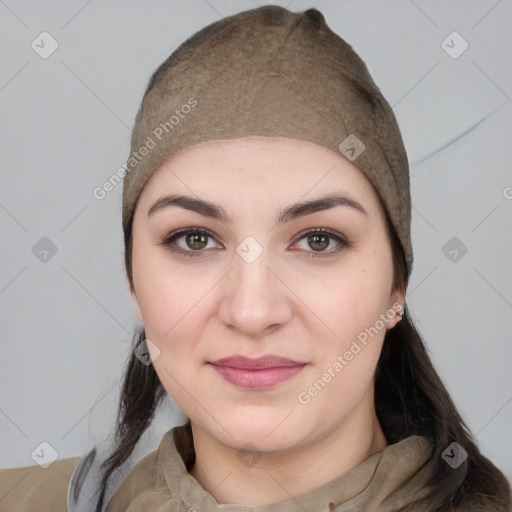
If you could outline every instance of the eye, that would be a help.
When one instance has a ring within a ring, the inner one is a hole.
[[[213,239],[213,235],[208,230],[197,228],[183,228],[185,229],[178,230],[170,234],[161,241],[161,244],[167,246],[171,251],[185,256],[194,257],[199,256],[203,249],[208,248],[208,237]],[[184,239],[181,247],[177,243],[180,239]]]
[[[299,242],[303,240],[307,246],[313,249],[313,251],[309,251],[308,257],[326,257],[339,252],[344,249],[350,247],[349,242],[342,236],[324,228],[317,228],[317,229],[306,231],[299,234]],[[330,246],[333,239],[337,244],[334,249],[327,251],[326,248]]]
[[[184,228],[171,233],[163,239],[160,243],[166,246],[173,252],[189,257],[196,257],[201,255],[208,246],[208,238],[214,239],[213,234],[206,229],[193,227],[195,228]],[[299,233],[299,242],[303,240],[314,251],[307,251],[309,257],[326,257],[339,252],[345,248],[350,247],[349,242],[342,236],[324,228],[318,228]],[[328,251],[325,249],[330,246],[333,240],[338,244],[332,249]],[[177,242],[183,239],[181,245]]]

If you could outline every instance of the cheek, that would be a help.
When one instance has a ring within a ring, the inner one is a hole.
[[[176,351],[182,346],[189,346],[205,315],[201,302],[201,295],[204,296],[204,291],[190,286],[176,278],[163,274],[154,273],[147,275],[138,291],[138,296],[147,337],[154,340],[162,351]]]
[[[190,393],[197,394],[195,374],[195,353],[206,314],[203,308],[205,302],[200,300],[201,289],[190,286],[190,279],[180,278],[179,273],[163,270],[146,259],[143,268],[138,268],[136,289],[143,318],[146,337],[154,343],[158,349],[157,356],[152,358],[155,371],[166,392],[183,411],[188,411],[187,403],[190,399]]]
[[[353,265],[348,265],[343,269],[330,275],[329,284],[316,284],[312,296],[312,308],[330,329],[331,340],[336,340],[340,349],[366,329],[374,325],[381,314],[385,312],[388,306],[391,278],[383,268],[377,268],[370,260]]]
[[[173,335],[180,318],[185,318],[187,302],[187,288],[179,273],[170,271],[162,254],[162,247],[154,247],[146,240],[136,240],[134,244],[132,264],[134,284],[138,301],[144,322],[146,336],[157,344],[162,351],[162,343]]]
[[[134,283],[143,319],[146,336],[157,346],[160,352],[154,363],[155,369],[163,382],[169,380],[165,371],[185,377],[189,372],[187,363],[193,361],[197,347],[205,330],[205,324],[209,316],[210,303],[207,298],[215,282],[191,266],[180,267],[172,265],[172,261],[161,247],[155,247],[141,242],[133,254],[133,267]]]
[[[329,287],[317,290],[317,300],[314,304],[319,316],[323,318],[332,331],[327,339],[322,337],[320,356],[314,378],[320,380],[319,386],[327,385],[328,391],[317,404],[319,407],[326,406],[333,400],[341,406],[343,410],[350,410],[355,407],[372,384],[374,372],[379,359],[386,330],[386,325],[381,316],[387,311],[391,279],[383,268],[381,259],[379,266],[373,264],[370,258],[363,262],[358,259],[358,263],[348,266],[331,280]]]
[[[352,271],[332,280],[332,284],[319,298],[316,304],[320,311],[319,316],[323,317],[333,332],[328,338],[322,338],[319,342],[323,349],[319,351],[315,373],[310,380],[310,390],[313,394],[322,392],[322,397],[316,400],[316,407],[329,412],[332,403],[338,404],[339,414],[355,409],[372,385],[375,369],[379,359],[386,331],[386,324],[379,316],[386,312],[388,279],[382,279],[377,287],[377,275],[365,267],[352,267]]]

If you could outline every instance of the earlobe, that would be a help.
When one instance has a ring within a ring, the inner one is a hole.
[[[391,300],[389,311],[394,313],[388,323],[388,329],[393,328],[396,324],[402,320],[404,314],[405,302],[405,297],[406,293],[405,289],[401,289],[395,291],[391,298]]]
[[[392,295],[391,298],[391,307],[398,312],[403,312],[405,304],[406,292],[406,288],[405,286],[403,287],[395,290]]]
[[[399,307],[399,303],[397,301],[395,304],[394,302],[394,307],[389,310],[393,312],[391,317],[388,321],[387,323],[388,325],[386,330],[389,330],[396,326],[402,319],[404,313],[403,306]]]
[[[401,316],[397,313],[395,313],[393,317],[387,322],[387,326],[386,330],[389,330],[395,327],[397,323],[399,323],[401,320]]]
[[[131,295],[134,306],[135,313],[137,317],[140,324],[142,325],[144,324],[139,304],[136,295],[134,291],[131,291]]]

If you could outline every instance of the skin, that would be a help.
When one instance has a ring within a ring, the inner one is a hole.
[[[374,409],[374,374],[386,331],[400,320],[393,307],[404,303],[405,290],[392,290],[393,271],[391,247],[386,231],[384,211],[375,190],[360,170],[341,155],[311,143],[283,138],[247,137],[239,140],[206,142],[177,153],[154,173],[139,196],[133,223],[133,299],[138,320],[144,325],[154,367],[166,391],[191,421],[197,458],[191,474],[219,503],[255,506],[288,499],[316,488],[341,475],[388,446]],[[243,389],[227,381],[207,363],[235,353],[250,357],[275,354],[306,363],[302,371],[288,380],[264,389]],[[346,206],[338,206],[278,224],[274,220],[277,209],[335,192],[343,194],[358,202],[368,214]],[[232,225],[177,206],[167,206],[148,216],[148,210],[159,198],[169,194],[183,194],[220,204],[232,218]],[[388,321],[339,372],[332,371],[333,365],[367,327],[374,326],[382,313]],[[191,258],[174,253],[161,242],[174,230],[191,227],[209,229],[215,236],[195,239],[182,233],[173,246],[199,255]],[[238,255],[236,248],[247,236],[253,237],[264,251],[251,264]],[[299,236],[302,231],[327,228],[347,239],[350,245],[335,253],[340,244],[334,237],[315,241],[313,234]],[[297,399],[330,368],[332,379],[306,404]]]

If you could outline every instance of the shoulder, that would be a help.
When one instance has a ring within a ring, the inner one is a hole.
[[[185,427],[173,427],[163,435],[157,450],[152,451],[137,462],[126,474],[109,500],[106,510],[108,512],[138,512],[142,510],[174,510],[181,501],[179,497],[183,484],[186,488],[189,483],[181,481],[181,478],[189,476],[175,443],[175,436],[176,432],[180,433]],[[173,490],[169,487],[170,481],[174,481]]]
[[[162,481],[162,477],[158,471],[158,465],[157,461],[158,455],[158,451],[153,451],[138,461],[125,477],[119,485],[108,503],[107,511],[112,512],[132,510],[131,506],[136,508],[141,503],[146,506],[149,495],[152,499],[163,490],[164,501],[168,499],[169,495],[165,490],[166,487]]]
[[[72,473],[80,457],[75,457],[58,460],[45,469],[38,465],[4,469],[0,469],[0,509],[4,512],[18,512],[30,510],[37,510],[41,512],[65,512],[67,507],[67,492]]]

